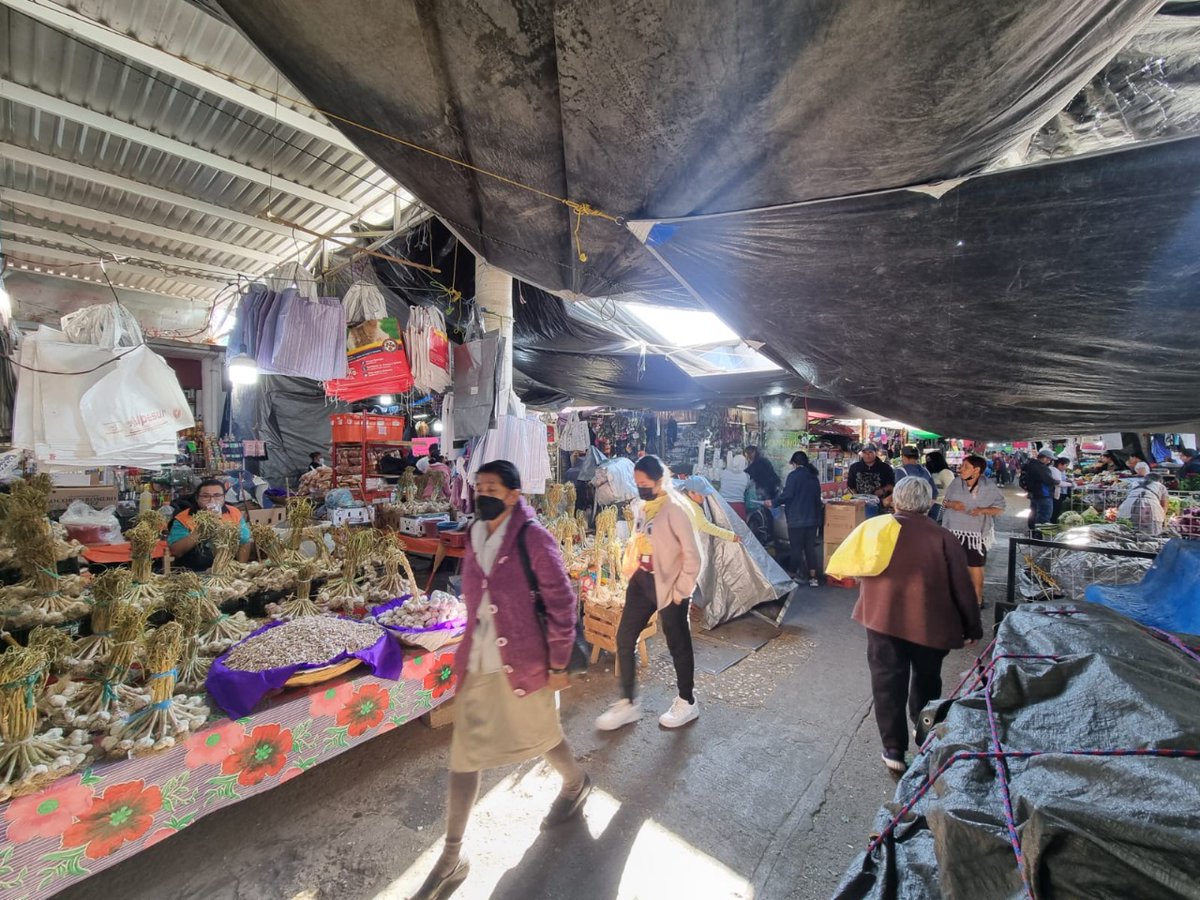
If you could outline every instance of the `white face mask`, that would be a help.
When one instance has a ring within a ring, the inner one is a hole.
[[[223,503],[220,501],[214,501],[209,503],[206,507],[207,510],[216,514],[221,514],[223,511]]]

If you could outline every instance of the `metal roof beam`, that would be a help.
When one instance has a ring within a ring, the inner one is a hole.
[[[347,214],[353,214],[356,209],[354,205],[336,197],[169,137],[7,80],[0,79],[0,96],[12,101],[163,152],[308,201]]]
[[[55,242],[84,248],[112,254],[116,256],[158,262],[168,266],[194,270],[198,273],[205,273],[224,279],[236,278],[237,273],[231,270],[155,251],[113,243],[88,236],[77,236],[69,232],[4,220],[0,224],[0,232],[39,241]]]
[[[183,208],[273,234],[292,239],[293,230],[276,222],[232,210],[133,180],[7,143],[0,143],[0,160],[5,159],[87,181],[149,199]]]
[[[7,253],[12,250],[21,253],[31,253],[60,260],[65,264],[90,263],[100,268],[100,260],[96,254],[89,255],[6,238],[0,246],[0,252]],[[227,286],[225,282],[194,276],[184,275],[138,265],[134,263],[105,260],[104,266],[110,269],[114,268],[130,271],[141,275],[170,280],[212,290],[221,290]]]
[[[144,221],[131,218],[21,191],[4,189],[0,193],[0,198],[23,210],[27,208],[109,227],[120,228],[153,237],[171,240],[196,247],[236,256],[242,259],[276,265],[282,259],[279,255],[246,248],[241,246],[158,226]]]
[[[179,79],[254,112],[267,117],[347,151],[363,156],[362,152],[337,128],[286,105],[286,98],[278,102],[274,97],[257,93],[201,66],[131,37],[121,34],[79,14],[50,3],[27,0],[0,0],[2,4],[20,13],[100,47]]]
[[[19,264],[14,263],[12,269],[32,278],[48,277],[67,280],[77,283],[82,282],[106,288],[107,286],[103,279],[86,278],[65,272],[45,270],[37,271],[23,263]],[[114,286],[118,291],[139,293],[152,297],[192,303],[211,303],[211,300],[185,295],[128,286],[114,281]],[[24,322],[17,325],[22,326]]]

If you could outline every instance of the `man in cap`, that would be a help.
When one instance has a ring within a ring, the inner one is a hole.
[[[880,459],[878,446],[869,442],[862,448],[860,461],[851,465],[847,478],[849,488],[852,494],[873,495],[879,498],[882,505],[890,505],[889,499],[895,484],[895,473],[892,467]]]

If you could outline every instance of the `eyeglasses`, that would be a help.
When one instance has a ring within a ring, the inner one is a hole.
[[[212,501],[221,500],[224,498],[224,494],[219,494],[212,493],[208,494],[202,494],[198,495],[198,500],[203,501]]]

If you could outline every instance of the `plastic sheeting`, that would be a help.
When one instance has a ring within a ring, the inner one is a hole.
[[[833,395],[944,434],[962,434],[990,440],[1050,433],[1100,433],[1114,423],[1142,432],[1200,419],[1200,367],[1195,366],[1195,235],[1200,226],[1200,139],[1192,138],[1056,163],[1003,171],[969,180],[939,199],[924,193],[902,191],[656,224],[647,237],[648,246],[746,339],[768,341],[799,374]]]
[[[1086,600],[1111,608],[1144,624],[1171,631],[1200,634],[1200,542],[1176,539],[1167,543],[1139,584],[1124,586],[1096,584],[1086,588]]]
[[[894,801],[882,808],[872,831],[885,835],[879,847],[854,859],[834,897],[840,900],[899,900],[903,898],[1133,897],[1200,898],[1200,833],[1194,828],[1196,799],[1200,788],[1200,760],[1146,755],[1076,755],[1069,750],[1200,751],[1200,661],[1111,610],[1083,603],[1067,615],[1047,615],[1060,607],[1030,606],[1004,618],[992,656],[991,694],[999,741],[1004,750],[1046,751],[1030,759],[1008,758],[1003,769],[989,759],[963,759],[950,765],[923,796],[930,776],[958,754],[993,750],[985,689],[975,690],[949,705],[928,751],[918,757],[898,787]],[[1019,864],[1007,829],[999,775],[1006,771],[1022,858]],[[916,801],[894,831],[888,831],[895,813]]]
[[[263,375],[254,384],[235,386],[231,396],[231,431],[239,439],[257,439],[265,441],[268,457],[259,463],[259,471],[273,486],[296,485],[301,474],[308,469],[311,452],[327,454],[332,442],[331,415],[349,410],[349,405],[329,401],[320,382],[288,376]]]
[[[614,216],[654,218],[743,209],[933,181],[976,171],[1034,131],[1075,94],[1160,4],[1160,0],[996,0],[986,3],[854,0],[711,0],[699,14],[694,4],[646,0],[632,16],[623,4],[585,0],[532,0],[522,3],[374,3],[369,0],[220,0],[225,11],[314,105],[560,197],[586,202]],[[597,296],[644,290],[661,302],[692,302],[673,279],[642,250],[632,234],[605,218],[577,217],[564,204],[445,162],[350,125],[340,125],[360,148],[448,222],[483,258],[534,285]]]
[[[703,610],[705,626],[710,629],[745,613],[762,603],[783,598],[795,587],[795,583],[755,537],[747,525],[732,509],[727,501],[717,493],[705,496],[705,510],[709,518],[719,526],[731,530],[741,538],[741,542],[724,541],[710,535],[698,533],[706,561],[697,582],[705,602]]]

